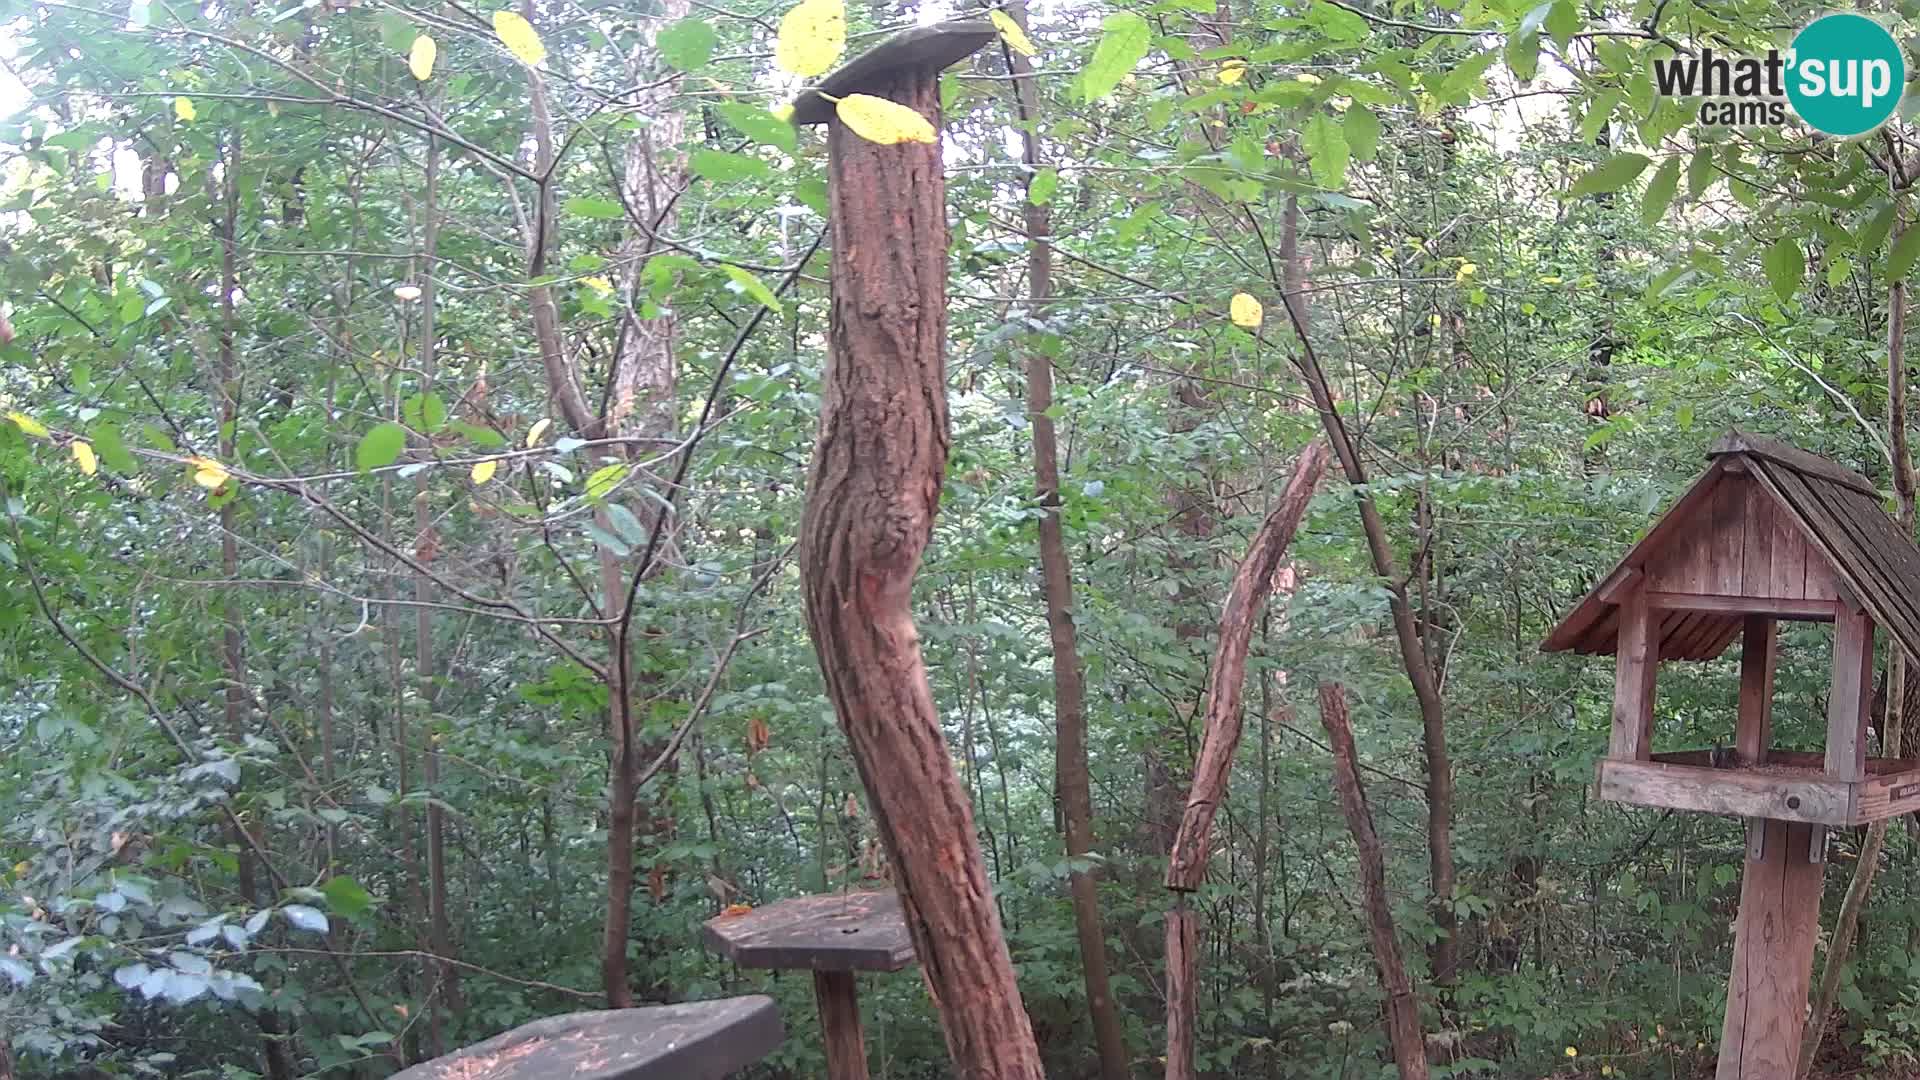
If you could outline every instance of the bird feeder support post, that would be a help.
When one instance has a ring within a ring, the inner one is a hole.
[[[851,971],[816,971],[813,976],[816,1004],[822,1025],[829,1080],[868,1080],[869,1073],[864,1044],[864,1036],[857,996],[856,975]]]

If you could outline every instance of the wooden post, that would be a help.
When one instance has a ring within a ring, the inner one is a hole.
[[[1744,764],[1764,764],[1771,742],[1771,705],[1777,656],[1776,622],[1770,617],[1753,615],[1745,618],[1742,642],[1740,691],[1735,743],[1737,759]]]
[[[1828,725],[1825,749],[1825,772],[1832,777],[1853,781],[1866,779],[1867,737],[1874,654],[1872,621],[1856,604],[1843,601],[1834,623],[1832,669],[1828,703]]]
[[[806,613],[828,694],[872,804],[873,818],[893,867],[903,912],[960,1080],[1042,1080],[1040,1058],[1019,991],[973,820],[968,791],[958,779],[931,693],[911,610],[912,585],[937,512],[950,440],[944,364],[948,231],[940,142],[884,145],[867,140],[839,121],[828,100],[859,92],[906,105],[940,129],[939,70],[995,39],[991,24],[970,21],[909,30],[853,61],[796,103],[795,120],[827,123],[831,264],[828,360],[799,543]]]
[[[1792,1076],[1798,1058],[1818,923],[1823,865],[1808,860],[1811,831],[1818,827],[1769,819],[1763,823],[1764,845],[1760,860],[1746,862],[1735,934],[1734,957],[1716,1076],[1717,1080],[1776,1080]]]
[[[1645,761],[1650,759],[1654,688],[1659,658],[1658,618],[1647,604],[1641,582],[1636,582],[1633,588],[1621,598],[1617,647],[1616,685],[1608,756],[1614,760]]]
[[[818,971],[813,974],[816,1003],[822,1025],[829,1080],[868,1080],[869,1074],[864,1047],[864,1037],[857,996],[856,976],[850,971]]]

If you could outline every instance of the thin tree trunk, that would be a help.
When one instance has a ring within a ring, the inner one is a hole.
[[[1285,307],[1302,347],[1295,359],[1322,420],[1322,424],[1354,494],[1369,554],[1378,578],[1389,593],[1390,611],[1404,668],[1421,711],[1423,755],[1425,759],[1431,912],[1440,934],[1430,948],[1430,964],[1436,985],[1449,985],[1454,977],[1457,953],[1457,922],[1453,906],[1456,876],[1451,837],[1453,782],[1446,740],[1445,711],[1436,676],[1416,622],[1404,580],[1398,572],[1386,527],[1367,486],[1368,475],[1338,410],[1333,392],[1313,345],[1305,305],[1297,235],[1297,198],[1288,196],[1282,247],[1283,261],[1293,285],[1284,293]]]
[[[1833,930],[1817,990],[1804,1028],[1795,1075],[1803,1079],[1810,1074],[1838,993],[1840,980],[1851,953],[1860,918],[1874,879],[1890,819],[1870,824]],[[1906,419],[1908,389],[1904,355],[1906,282],[1897,279],[1890,285],[1887,348],[1889,445],[1893,459],[1891,464],[1902,529],[1911,537],[1915,518],[1915,473],[1910,451]],[[1882,755],[1893,759],[1901,756],[1907,693],[1908,658],[1897,642],[1889,647],[1886,706],[1882,724]],[[1891,241],[1897,242],[1904,229],[1896,229]]]
[[[1430,1075],[1417,998],[1414,994],[1393,920],[1387,889],[1383,849],[1375,830],[1366,794],[1358,773],[1354,741],[1342,684],[1324,682],[1319,688],[1319,710],[1332,753],[1333,780],[1341,808],[1357,846],[1363,909],[1383,994],[1386,999],[1384,1017],[1386,1033],[1401,1080],[1425,1080]]]
[[[1055,784],[1061,810],[1065,849],[1070,864],[1095,848],[1088,757],[1084,686],[1074,618],[1070,558],[1064,545],[1057,438],[1052,416],[1053,378],[1052,360],[1037,348],[1027,356],[1028,414],[1032,427],[1036,491],[1044,514],[1037,525],[1043,589],[1053,660],[1056,729]],[[1072,869],[1069,881],[1086,993],[1102,1079],[1123,1080],[1129,1075],[1127,1053],[1118,1011],[1111,994],[1105,936],[1099,905],[1097,882],[1092,872]],[[1026,199],[1025,223],[1030,242],[1029,277],[1030,318],[1041,319],[1052,297],[1050,217],[1047,205]],[[1002,43],[1002,52],[1014,77],[1029,187],[1045,157],[1037,132],[1039,100],[1030,58]],[[1029,17],[1025,2],[1017,2],[1010,14],[1025,29]]]
[[[1171,850],[1165,885],[1179,897],[1167,923],[1167,993],[1169,1012],[1166,1080],[1194,1080],[1193,1020],[1186,1014],[1197,1000],[1197,951],[1192,940],[1196,931],[1184,898],[1203,884],[1212,837],[1212,822],[1222,801],[1242,729],[1243,683],[1254,623],[1273,588],[1275,576],[1327,464],[1328,447],[1317,440],[1302,450],[1278,503],[1259,528],[1235,576],[1220,618],[1218,638],[1208,687],[1203,736],[1194,779]]]

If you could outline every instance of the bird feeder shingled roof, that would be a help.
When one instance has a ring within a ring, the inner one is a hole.
[[[1709,659],[1720,655],[1740,635],[1745,615],[1761,608],[1782,618],[1829,621],[1843,597],[1849,597],[1912,656],[1920,657],[1920,550],[1885,510],[1880,492],[1865,477],[1828,460],[1777,441],[1733,431],[1709,451],[1710,467],[1543,641],[1542,650],[1611,655],[1618,649],[1619,595],[1636,580],[1661,603],[1660,659]]]

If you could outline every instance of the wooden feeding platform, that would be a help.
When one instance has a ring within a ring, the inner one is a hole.
[[[1876,627],[1909,657],[1920,656],[1920,547],[1886,512],[1879,489],[1856,472],[1783,443],[1733,432],[1712,447],[1709,468],[1547,637],[1542,649],[1615,656],[1615,687],[1608,750],[1597,768],[1598,795],[1615,802],[1743,817],[1747,822],[1747,854],[1717,1074],[1719,1080],[1764,1080],[1791,1075],[1797,1063],[1818,917],[1827,828],[1863,825],[1920,809],[1920,759],[1874,759],[1867,755]],[[1739,697],[1731,747],[1661,752],[1653,750],[1656,675],[1662,661],[1712,659],[1737,641],[1741,642]],[[1771,746],[1778,621],[1782,620],[1832,623],[1833,641],[1825,743],[1820,753],[1787,752]]]
[[[558,1076],[576,1080],[719,1080],[759,1062],[779,1046],[785,1034],[773,999],[757,995],[710,1001],[571,1014],[534,1021],[467,1048],[402,1071],[393,1080],[549,1080]]]
[[[736,915],[723,914],[705,922],[704,937],[710,947],[744,968],[811,971],[825,1042],[830,1080],[864,1080],[868,1075],[855,972],[895,972],[914,964],[915,956],[897,894],[889,889],[796,897]]]

